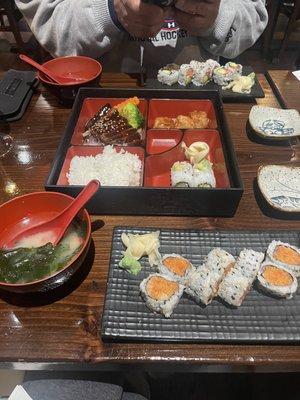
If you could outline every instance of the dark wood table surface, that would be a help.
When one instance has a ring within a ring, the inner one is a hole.
[[[233,368],[245,368],[249,370],[263,368],[280,370],[288,368],[294,370],[300,369],[300,347],[293,345],[246,345],[188,344],[149,344],[103,343],[99,334],[106,284],[113,226],[129,226],[210,229],[299,229],[299,221],[295,221],[273,218],[269,215],[265,215],[257,204],[253,191],[253,182],[259,166],[264,163],[293,162],[300,155],[299,148],[287,146],[272,146],[254,142],[246,133],[246,125],[249,113],[253,103],[237,103],[224,106],[245,187],[245,191],[236,214],[233,218],[161,217],[129,216],[93,216],[94,223],[93,242],[95,250],[94,259],[89,272],[81,284],[68,293],[58,293],[48,298],[36,296],[31,306],[12,305],[0,298],[0,365],[18,368],[111,368],[126,364],[133,366],[137,364],[147,368],[172,368],[181,367],[186,370],[203,366],[229,365]],[[14,137],[13,151],[0,160],[0,204],[14,195],[43,190],[45,179],[49,171],[59,141],[63,133],[71,110],[61,107],[55,98],[48,94],[40,87],[34,96],[28,109],[22,120],[4,126],[3,130]],[[126,75],[118,74],[104,74],[102,81],[103,86],[135,86],[136,81]],[[258,75],[259,80],[265,92],[266,97],[257,101],[258,104],[273,106],[279,105],[264,75]],[[1,60],[0,65],[0,78],[11,63]],[[18,305],[19,299],[13,299]]]
[[[300,113],[300,81],[293,75],[292,71],[284,70],[271,70],[267,72],[267,76],[274,91],[277,95],[281,104],[283,108],[297,109]]]

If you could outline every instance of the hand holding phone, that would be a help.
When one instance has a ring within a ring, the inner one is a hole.
[[[152,4],[162,7],[166,7],[174,5],[175,1],[176,0],[142,0],[143,3]]]
[[[162,27],[164,23],[165,18],[170,15],[170,8],[166,7],[162,7],[152,3],[146,3],[140,0],[114,0],[114,6],[118,19],[121,24],[130,35],[134,37],[141,38],[155,37]],[[161,1],[166,2],[171,0],[145,0],[148,1]]]
[[[180,27],[186,29],[190,33],[194,35],[200,35],[205,32],[212,27],[218,15],[220,4],[220,0],[176,0],[173,14],[174,18]]]

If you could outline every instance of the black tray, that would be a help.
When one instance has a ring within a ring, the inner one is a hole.
[[[256,98],[264,98],[265,96],[264,92],[256,76],[255,79],[255,83],[251,90],[251,93],[247,94],[234,93],[231,89],[223,90],[220,86],[213,82],[209,82],[208,84],[199,87],[192,84],[186,87],[176,84],[171,86],[165,85],[157,81],[157,79],[153,77],[149,77],[146,81],[146,88],[156,89],[175,90],[179,89],[184,90],[197,91],[218,90],[224,102],[245,102],[252,101]],[[243,69],[243,75],[248,75],[253,72],[254,72],[253,68],[249,66],[245,66]]]
[[[50,173],[45,184],[45,190],[61,192],[75,197],[81,191],[82,186],[57,185],[57,181],[82,107],[83,102],[85,98],[125,98],[135,96],[147,99],[155,98],[186,99],[210,99],[214,106],[228,174],[230,182],[230,188],[219,188],[202,190],[193,188],[120,187],[102,187],[87,205],[88,211],[94,214],[151,215],[188,215],[229,217],[234,215],[243,193],[243,186],[239,172],[233,145],[223,111],[223,104],[217,91],[194,91],[176,90],[169,92],[162,90],[140,89],[118,89],[84,88],[79,90],[72,111],[68,124],[55,156]]]
[[[134,276],[119,268],[118,264],[121,258],[124,247],[121,241],[121,232],[140,234],[156,230],[150,229],[117,227],[114,231],[110,265],[101,331],[103,340],[125,341],[196,342],[249,342],[295,342],[300,340],[300,288],[292,300],[280,300],[262,294],[254,289],[248,294],[241,307],[233,309],[216,300],[206,307],[202,307],[198,305],[184,295],[169,320],[149,311],[139,294],[139,283],[151,273],[155,272],[155,267],[151,268],[144,257],[141,262],[144,267],[138,276]],[[172,230],[160,229],[161,254],[172,253],[178,253],[191,260],[196,266],[200,265],[205,255],[213,248],[219,246],[230,252],[235,256],[244,248],[249,248],[259,251],[265,251],[269,243],[275,239],[299,246],[300,236],[298,231],[212,231]]]

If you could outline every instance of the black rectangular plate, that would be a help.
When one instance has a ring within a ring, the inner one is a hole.
[[[146,258],[141,259],[143,268],[138,276],[134,276],[119,268],[118,264],[122,256],[124,249],[121,239],[122,232],[137,234],[141,234],[157,230],[144,228],[116,227],[114,231],[106,296],[102,324],[102,340],[126,341],[193,342],[204,342],[219,343],[224,342],[241,343],[298,342],[300,338],[300,288],[292,300],[286,300],[276,299],[258,292],[254,287],[248,295],[240,308],[231,308],[216,300],[206,307],[201,307],[184,295],[170,318],[166,320],[163,316],[150,312],[139,295],[139,283],[150,274],[155,272],[155,267],[151,268]],[[160,254],[177,253],[189,259],[195,266],[199,266],[209,251],[216,247],[221,247],[235,256],[244,248],[250,248],[257,251],[265,251],[272,240],[278,240],[299,246],[300,235],[298,231],[242,231],[174,230],[160,229]]]
[[[223,110],[223,103],[217,90],[211,91],[195,91],[175,90],[167,92],[163,90],[142,89],[94,88],[81,88],[78,93],[64,134],[58,148],[48,177],[45,184],[45,190],[61,192],[74,197],[82,190],[82,186],[64,185],[57,185],[57,181],[67,153],[75,127],[81,111],[83,103],[86,98],[112,98],[117,97],[124,98],[136,96],[147,99],[209,99],[213,104],[215,111],[230,183],[230,188],[216,188],[201,190],[194,188],[130,187],[101,187],[94,196],[87,204],[86,208],[91,213],[109,215],[113,214],[122,215],[189,215],[221,217],[230,217],[234,215],[244,190],[233,145]]]
[[[256,76],[255,83],[251,90],[251,93],[247,94],[234,93],[231,89],[223,90],[220,86],[213,82],[209,82],[208,84],[199,87],[192,84],[188,86],[183,86],[176,84],[171,86],[165,85],[157,81],[156,77],[149,77],[146,81],[146,87],[153,89],[160,89],[164,88],[166,90],[176,90],[181,89],[194,91],[211,90],[218,90],[224,102],[236,102],[251,101],[257,98],[264,98],[265,96],[264,92]],[[253,68],[249,66],[245,66],[243,69],[243,75],[248,75],[253,72]]]

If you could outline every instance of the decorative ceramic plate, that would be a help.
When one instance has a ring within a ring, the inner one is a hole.
[[[279,139],[286,139],[297,136],[300,136],[300,116],[298,111],[290,109],[290,110],[279,109],[275,108],[258,106],[257,105],[252,107],[249,117],[249,121],[252,128],[256,133],[266,138]]]
[[[300,212],[300,167],[277,165],[267,165],[265,166],[261,166],[258,171],[258,185],[261,192],[267,201],[272,207],[285,212]]]

